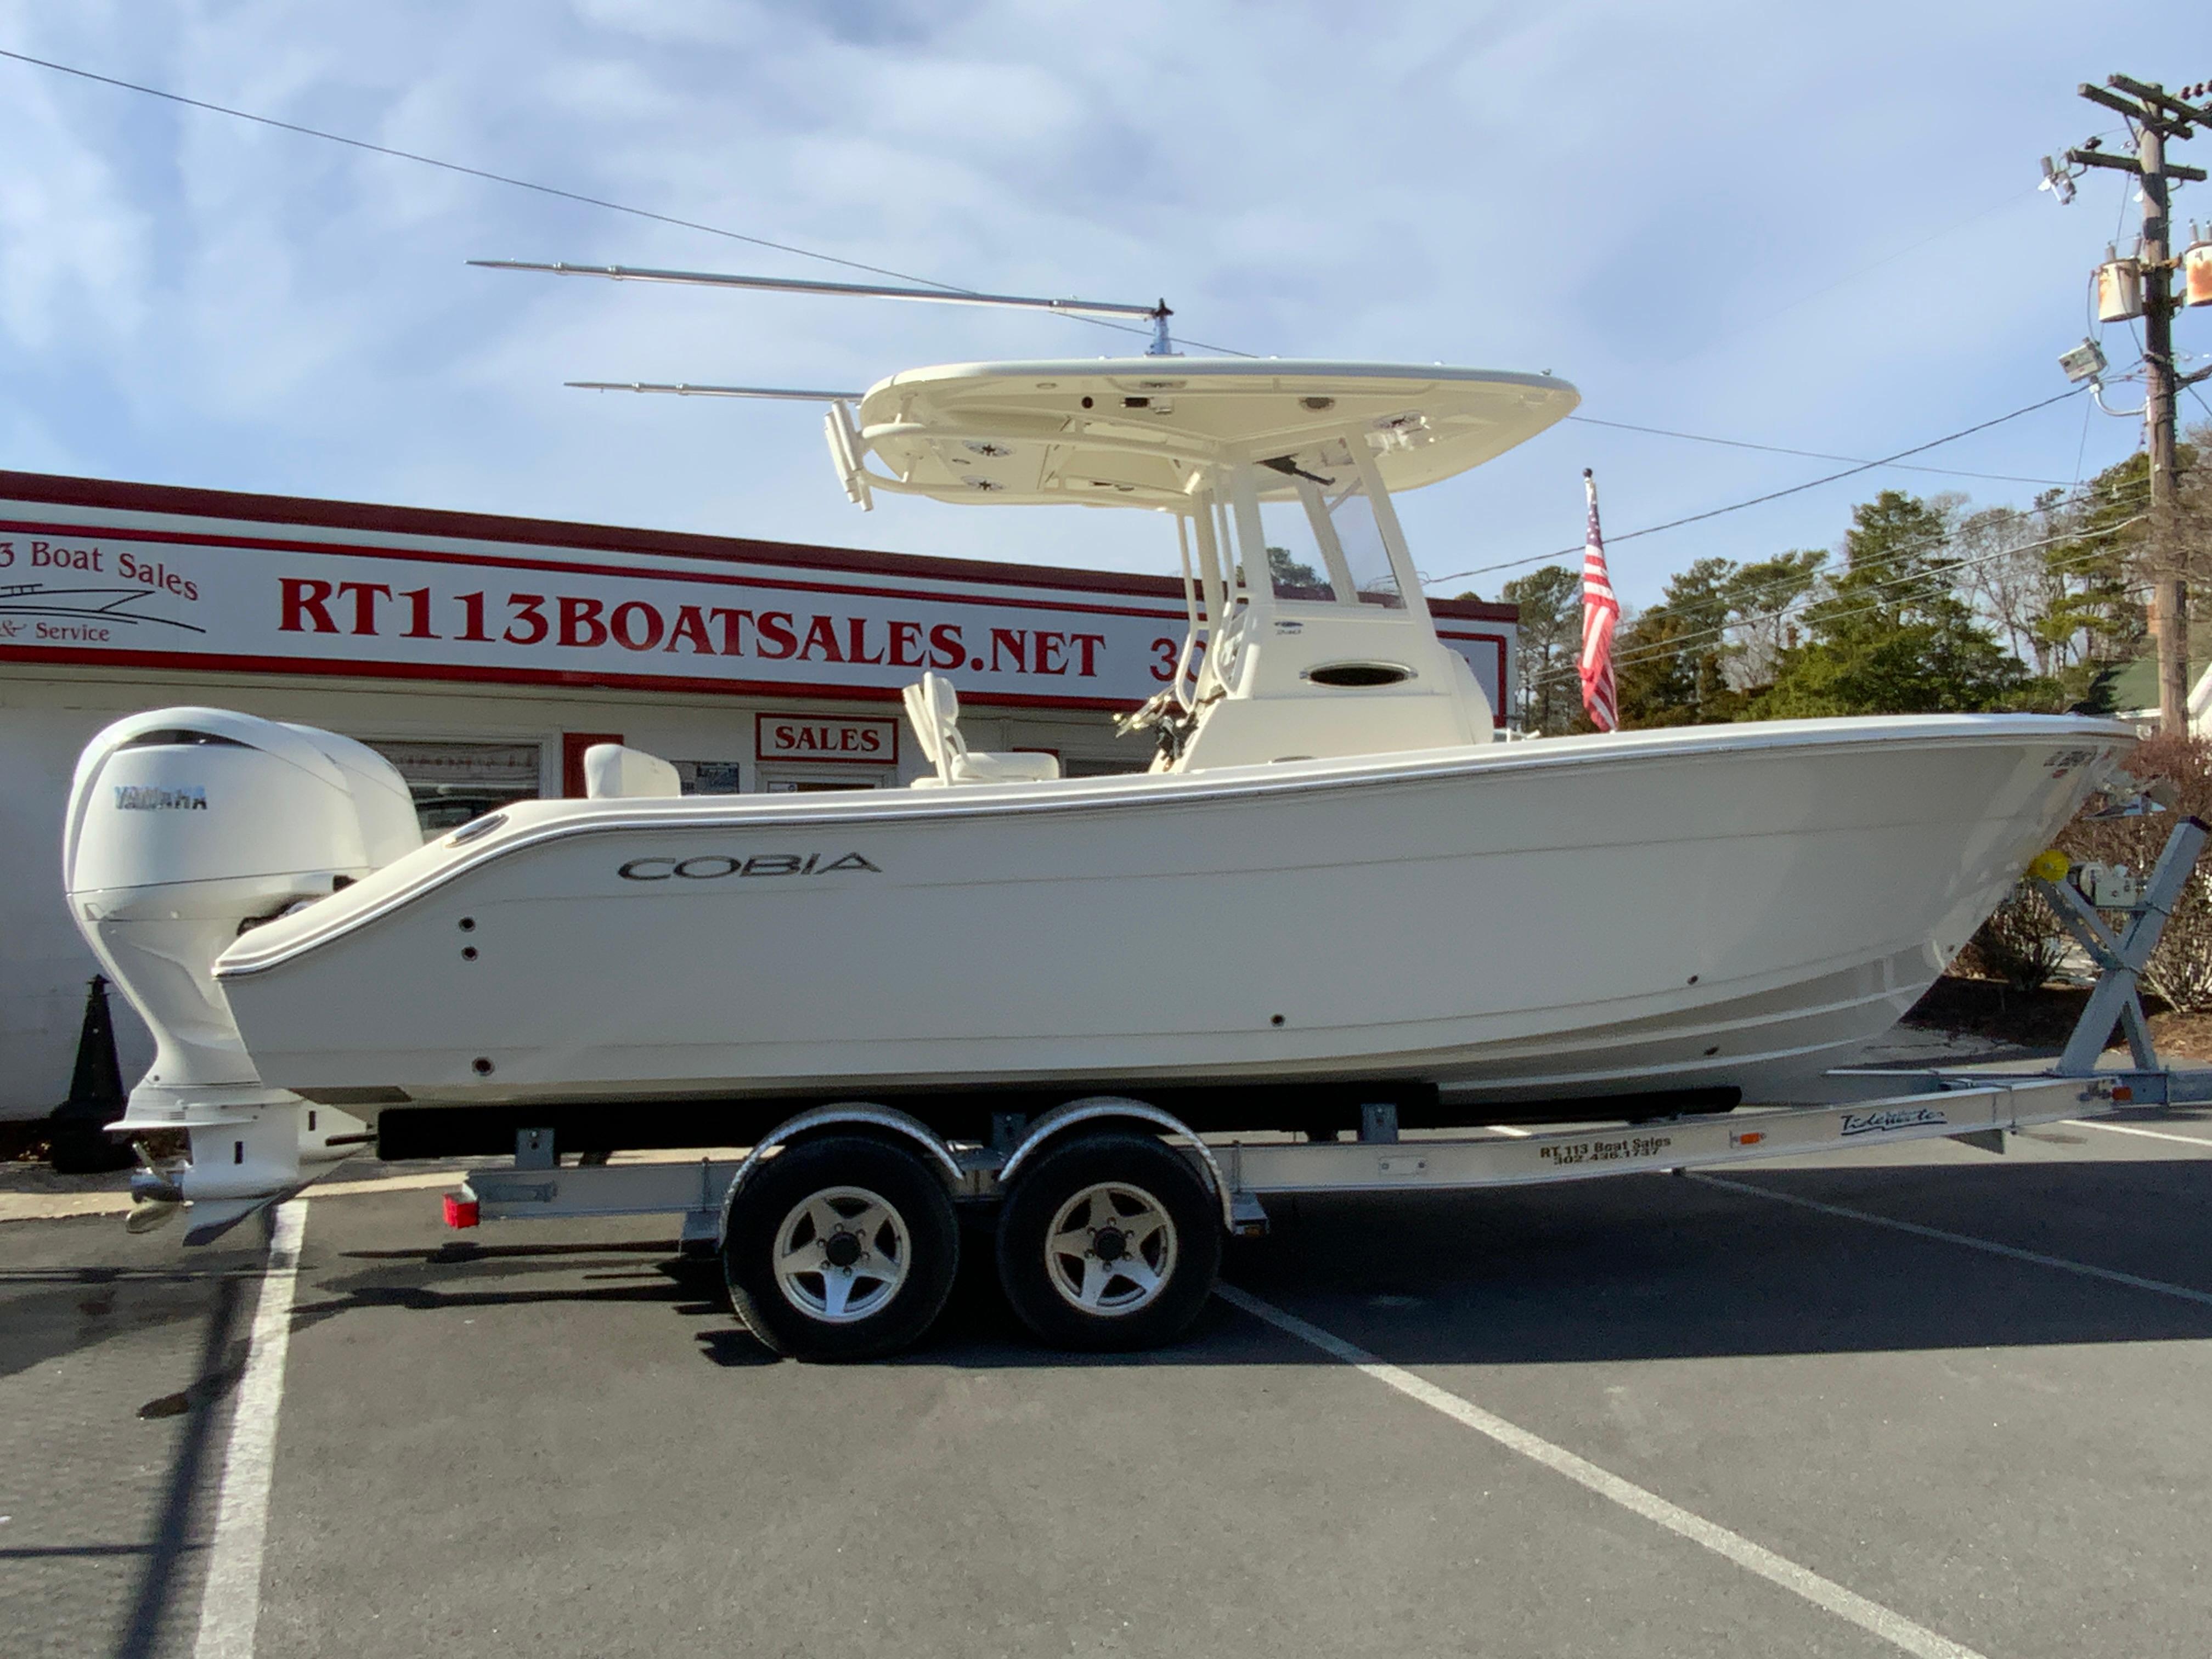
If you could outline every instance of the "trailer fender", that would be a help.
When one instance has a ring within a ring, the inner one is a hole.
[[[1061,1139],[1078,1127],[1120,1121],[1185,1138],[1198,1158],[1201,1176],[1221,1210],[1224,1227],[1232,1231],[1239,1231],[1231,1190],[1212,1150],[1181,1121],[1160,1108],[1129,1097],[1089,1097],[1059,1105],[1041,1115],[1029,1127],[998,1171],[1000,1186],[1010,1186],[1022,1166],[1050,1143]]]
[[[824,1130],[860,1128],[876,1132],[879,1138],[912,1144],[955,1193],[961,1188],[962,1169],[951,1149],[933,1130],[909,1114],[872,1103],[847,1101],[812,1108],[786,1121],[762,1139],[738,1165],[723,1195],[716,1243],[726,1238],[732,1206],[765,1158],[795,1141]]]

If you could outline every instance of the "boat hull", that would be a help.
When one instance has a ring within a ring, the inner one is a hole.
[[[427,848],[307,910],[252,931],[222,957],[216,976],[264,1080],[334,1104],[451,1107],[1026,1091],[1433,1085],[1448,1121],[1477,1108],[1699,1088],[1772,1100],[1895,1023],[2134,738],[2127,726],[2057,717],[1987,716],[1803,722],[1597,737],[1213,773],[893,794],[526,804],[480,841]]]

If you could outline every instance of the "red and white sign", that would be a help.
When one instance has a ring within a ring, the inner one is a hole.
[[[1121,708],[1140,702],[1170,680],[1186,623],[1180,593],[1158,580],[1012,567],[1003,581],[968,562],[746,544],[551,524],[11,475],[0,498],[0,659],[252,672],[595,686],[884,702],[928,669],[953,679],[963,699],[1016,706]],[[1456,618],[1440,606],[1440,633],[1469,659],[1494,707],[1503,708],[1511,623]],[[205,501],[228,507],[221,520],[166,505]]]
[[[947,586],[622,562],[552,559],[489,550],[453,553],[167,536],[150,547],[136,529],[14,521],[0,525],[0,645],[12,656],[115,657],[139,664],[382,677],[494,680],[776,694],[888,695],[930,668],[955,678],[963,696],[1031,705],[1123,706],[1146,698],[1170,678],[1184,623],[1179,607],[1109,594],[959,591]]]
[[[896,762],[900,722],[896,719],[808,714],[756,714],[757,757],[763,761],[805,761],[886,764]]]

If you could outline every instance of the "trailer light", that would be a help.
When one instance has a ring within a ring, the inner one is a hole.
[[[2132,1085],[2114,1085],[2112,1089],[2110,1097],[2113,1103],[2121,1104],[2130,1103],[2133,1098]]]
[[[1755,1131],[1747,1131],[1731,1133],[1731,1145],[1739,1147],[1753,1146],[1763,1143],[1766,1137],[1764,1132]]]
[[[480,1209],[478,1200],[473,1198],[465,1199],[454,1194],[447,1194],[443,1198],[444,1222],[448,1228],[461,1229],[475,1228],[480,1224]]]

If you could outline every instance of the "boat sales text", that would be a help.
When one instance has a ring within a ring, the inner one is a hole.
[[[1071,630],[991,628],[987,644],[973,641],[961,624],[714,605],[523,592],[496,596],[480,592],[453,594],[436,603],[431,588],[398,589],[387,583],[287,577],[281,581],[281,632],[598,649],[611,645],[629,651],[933,669],[1097,678],[1106,635]],[[1172,677],[1176,641],[1164,637],[1152,644],[1152,678],[1164,682]]]

